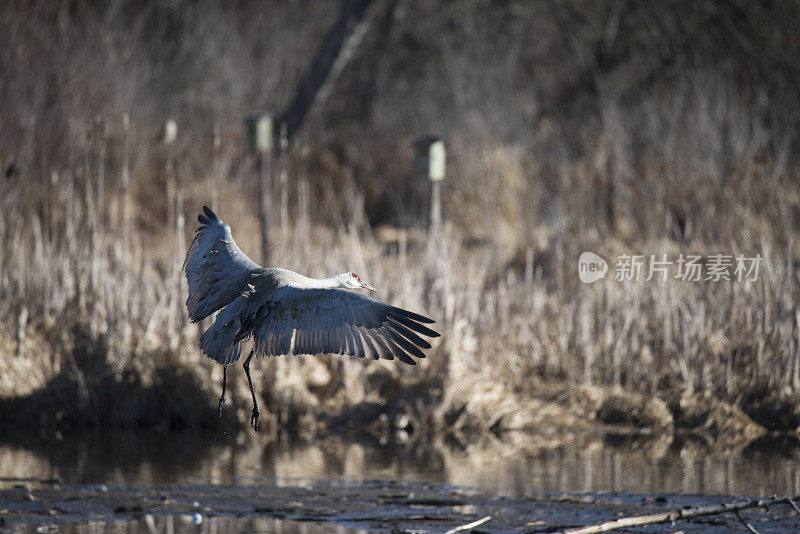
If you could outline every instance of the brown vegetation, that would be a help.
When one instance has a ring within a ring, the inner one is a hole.
[[[414,0],[378,3],[378,14],[356,57],[275,168],[274,258],[277,264],[318,276],[352,269],[381,291],[380,298],[436,317],[444,337],[418,369],[330,357],[283,358],[260,363],[258,374],[274,424],[317,429],[324,414],[365,418],[400,428],[522,428],[542,424],[545,409],[564,421],[563,400],[593,390],[598,404],[577,419],[663,428],[705,425],[717,433],[756,427],[795,431],[800,420],[800,285],[796,272],[800,199],[797,125],[800,115],[798,10],[795,4],[584,2],[490,5],[484,2],[457,2],[435,7]],[[47,424],[212,424],[220,370],[197,352],[198,328],[184,314],[185,288],[180,266],[199,206],[213,201],[244,251],[258,258],[256,179],[243,149],[240,120],[249,109],[285,106],[334,13],[329,3],[228,4],[11,2],[0,7],[0,232],[0,387],[5,413],[34,407]],[[611,276],[590,286],[577,281],[577,257],[586,249],[612,260],[620,254],[760,254],[764,259],[757,281],[620,283]],[[426,186],[410,179],[412,140],[431,131],[448,139],[448,177],[444,187],[444,227],[437,237],[425,233]],[[158,134],[168,118],[179,125],[175,143],[164,144]],[[67,410],[60,418],[48,404],[33,402],[45,389]],[[183,377],[196,391],[179,394],[166,374]],[[641,410],[625,414],[619,399],[642,399]],[[714,422],[703,422],[701,413],[716,413]]]

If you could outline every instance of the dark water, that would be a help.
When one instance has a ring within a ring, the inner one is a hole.
[[[37,525],[16,525],[8,530],[15,534],[52,532],[81,534],[114,533],[167,533],[184,532],[211,533],[234,532],[250,532],[284,534],[352,534],[363,533],[368,531],[322,522],[303,522],[263,517],[223,517],[203,518],[201,522],[196,522],[192,516],[175,516],[150,517],[136,520],[92,521],[81,523],[62,523],[57,526]]]
[[[211,430],[174,433],[131,433],[111,432],[58,436],[0,436],[0,487],[12,487],[20,478],[53,479],[79,484],[259,484],[300,486],[319,480],[353,481],[376,480],[440,483],[482,488],[515,496],[544,491],[665,493],[717,495],[780,495],[800,493],[800,441],[790,437],[765,439],[732,449],[713,448],[696,439],[624,437],[583,432],[460,437],[446,436],[382,441],[359,435],[334,436],[307,441],[288,437],[274,439],[246,432],[234,435]]]

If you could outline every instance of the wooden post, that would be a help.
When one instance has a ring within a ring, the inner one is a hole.
[[[254,112],[245,119],[249,147],[250,151],[256,158],[260,189],[260,219],[262,250],[262,265],[267,266],[270,262],[269,218],[271,211],[271,192],[272,188],[271,177],[271,168],[273,141],[273,123],[272,116],[266,112]]]
[[[298,198],[298,223],[295,232],[295,237],[293,241],[295,245],[295,254],[294,261],[300,261],[299,265],[303,270],[307,270],[307,261],[309,253],[310,243],[309,195],[308,178],[308,162],[310,149],[307,144],[303,144],[300,150],[301,162],[299,171]]]

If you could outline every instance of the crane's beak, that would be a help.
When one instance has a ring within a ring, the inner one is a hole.
[[[368,290],[375,292],[377,291],[377,289],[363,282],[361,282],[361,287]]]

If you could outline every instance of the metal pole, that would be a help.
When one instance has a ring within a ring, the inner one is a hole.
[[[270,228],[269,217],[271,210],[271,150],[266,151],[258,154],[258,160],[257,160],[260,182],[261,210],[260,215],[262,246],[262,265],[267,266],[270,264],[270,243],[269,232]]]
[[[431,232],[437,232],[440,225],[441,217],[440,194],[440,180],[431,181],[431,216],[430,214],[431,228]]]
[[[261,232],[262,264],[266,266],[270,264],[271,253],[270,240],[270,225],[272,186],[271,170],[272,164],[273,124],[270,113],[259,111],[251,114],[245,118],[247,137],[250,152],[257,158],[256,163],[259,180],[259,193],[260,201],[259,212]]]

